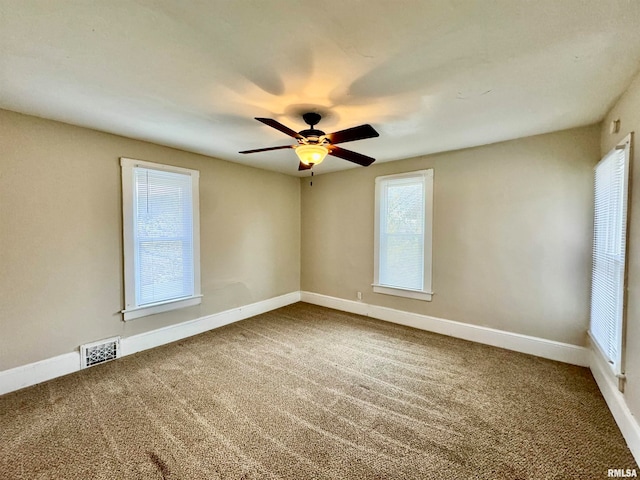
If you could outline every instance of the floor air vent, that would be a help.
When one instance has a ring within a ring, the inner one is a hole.
[[[85,368],[118,358],[120,355],[120,337],[116,337],[107,339],[83,345],[80,346],[81,356],[81,367]]]

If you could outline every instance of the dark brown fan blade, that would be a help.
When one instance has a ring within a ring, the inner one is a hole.
[[[379,136],[378,132],[369,124],[365,124],[363,125],[343,130],[326,135],[332,144],[344,143],[364,139],[371,138]]]
[[[371,157],[352,151],[335,146],[329,146],[329,155],[335,156],[355,163],[366,167],[375,162],[375,159]]]
[[[299,165],[298,170],[300,171],[304,170],[308,170],[312,168],[311,166],[307,165],[303,164],[305,163],[300,162]]]
[[[245,154],[254,153],[268,151],[272,150],[287,149],[294,148],[294,146],[292,145],[288,145],[286,146],[282,146],[270,147],[258,149],[243,151],[242,151],[238,153]]]
[[[305,138],[298,133],[275,120],[274,119],[264,118],[255,117],[255,119],[263,123],[284,133],[294,138],[299,139]]]

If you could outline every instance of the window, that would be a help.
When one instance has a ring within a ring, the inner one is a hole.
[[[375,225],[374,292],[431,301],[432,296],[431,285],[433,194],[433,169],[401,174],[377,177],[375,194],[376,210]]]
[[[199,171],[129,159],[121,157],[123,195],[125,298],[124,321],[161,312],[198,304],[201,302],[200,287],[199,242]]]
[[[624,334],[624,322],[627,206],[628,197],[629,155],[632,137],[628,138],[605,156],[595,167],[594,237],[591,303],[590,335],[595,345],[609,363],[616,374],[620,375],[624,372],[622,351]]]

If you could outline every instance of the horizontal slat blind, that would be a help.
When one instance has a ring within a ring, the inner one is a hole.
[[[420,174],[413,177],[383,180],[381,186],[379,257],[379,284],[389,286],[417,290],[423,290],[424,276],[424,249],[425,191],[424,176]]]
[[[617,373],[621,373],[621,356],[623,323],[626,233],[628,174],[627,149],[616,149],[611,152],[596,166],[595,175],[594,233],[590,331],[593,338]]]
[[[136,304],[140,306],[194,295],[193,217],[192,192],[191,175],[139,167],[134,167],[134,235],[136,291]]]

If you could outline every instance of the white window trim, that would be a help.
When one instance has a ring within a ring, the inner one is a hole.
[[[199,216],[199,171],[184,168],[121,157],[123,210],[124,272],[125,307],[121,312],[123,316],[123,321],[127,321],[154,314],[200,304],[202,298],[200,276],[200,239]],[[192,179],[193,237],[194,283],[194,295],[141,306],[136,305],[135,282],[134,225],[133,206],[134,202],[133,179],[133,167],[141,167],[164,171],[188,174]]]
[[[432,289],[432,257],[433,237],[432,233],[433,221],[433,185],[434,173],[433,169],[422,170],[391,175],[376,177],[375,182],[375,229],[374,252],[374,273],[373,292],[383,294],[403,297],[427,301],[431,301],[434,293]],[[424,277],[423,290],[417,290],[379,284],[380,224],[381,185],[384,180],[407,178],[414,178],[419,176],[423,177],[425,187],[424,196],[425,203],[424,208],[425,215],[424,228]]]

